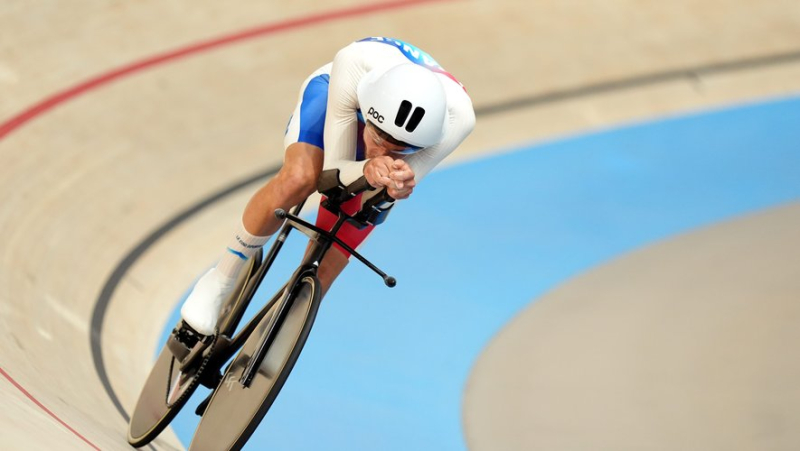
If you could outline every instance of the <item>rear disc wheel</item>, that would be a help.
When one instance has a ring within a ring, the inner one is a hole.
[[[306,341],[314,321],[320,302],[319,281],[315,276],[309,275],[302,278],[292,292],[294,298],[273,342],[249,387],[243,386],[239,381],[273,318],[283,303],[277,301],[258,325],[229,366],[214,393],[200,423],[190,446],[190,451],[239,449],[246,443],[273,403],[292,369]]]

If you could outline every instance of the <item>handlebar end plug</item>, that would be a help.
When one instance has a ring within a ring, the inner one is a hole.
[[[287,213],[285,210],[281,209],[276,209],[274,213],[277,219],[283,220],[286,219],[287,215]]]

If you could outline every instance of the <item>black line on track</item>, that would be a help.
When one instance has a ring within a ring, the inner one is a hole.
[[[800,50],[786,53],[768,55],[733,61],[717,63],[695,67],[641,75],[633,77],[587,85],[575,88],[549,92],[482,106],[475,109],[476,117],[487,116],[554,103],[596,94],[623,90],[684,79],[693,83],[701,82],[701,76],[739,71],[800,61]]]
[[[479,107],[475,109],[476,116],[484,117],[600,93],[624,90],[632,88],[684,79],[697,82],[702,75],[739,71],[794,62],[800,60],[800,50],[791,52],[775,54],[649,74],[583,86],[571,89],[550,92]],[[106,311],[117,287],[132,266],[152,245],[178,225],[215,203],[255,182],[275,175],[280,168],[276,167],[242,180],[214,194],[181,212],[146,237],[127,254],[117,266],[107,280],[95,305],[92,317],[90,342],[95,368],[103,386],[112,402],[126,422],[131,419],[122,405],[111,384],[105,366],[102,351],[102,332]]]
[[[90,344],[95,368],[105,390],[114,405],[126,422],[130,421],[130,416],[122,405],[111,384],[104,364],[102,333],[105,316],[109,304],[119,284],[136,261],[154,244],[173,229],[206,208],[234,193],[256,182],[274,176],[281,167],[270,168],[262,172],[239,181],[215,193],[182,211],[152,232],[134,247],[120,262],[106,281],[100,295],[96,301],[91,320],[91,327]]]

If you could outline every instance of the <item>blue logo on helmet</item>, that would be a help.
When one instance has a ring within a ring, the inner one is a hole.
[[[444,69],[427,53],[413,45],[397,39],[381,37],[368,37],[357,42],[365,42],[369,41],[374,42],[378,42],[393,46],[397,48],[413,63],[424,66],[430,69],[443,71]]]

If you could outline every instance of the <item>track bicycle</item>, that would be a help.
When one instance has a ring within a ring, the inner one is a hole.
[[[260,251],[253,257],[250,266],[240,275],[233,293],[223,305],[215,334],[210,336],[200,336],[181,320],[172,331],[145,383],[129,423],[128,442],[135,447],[145,446],[161,433],[183,407],[199,385],[211,388],[213,392],[195,409],[201,419],[190,446],[190,450],[213,450],[240,449],[248,440],[270,408],[288,377],[308,337],[321,301],[320,283],[316,273],[320,263],[335,242],[382,277],[387,287],[394,287],[397,282],[335,236],[346,221],[361,228],[382,223],[395,201],[383,190],[363,201],[361,209],[351,216],[341,210],[343,204],[364,192],[373,190],[364,177],[347,186],[340,184],[338,169],[322,171],[317,189],[325,197],[322,206],[339,217],[330,231],[323,230],[298,217],[304,202],[296,206],[291,213],[276,209],[275,216],[285,221],[275,241],[263,259]],[[299,230],[310,238],[309,246],[301,263],[283,287],[237,332],[245,311],[293,228]]]

